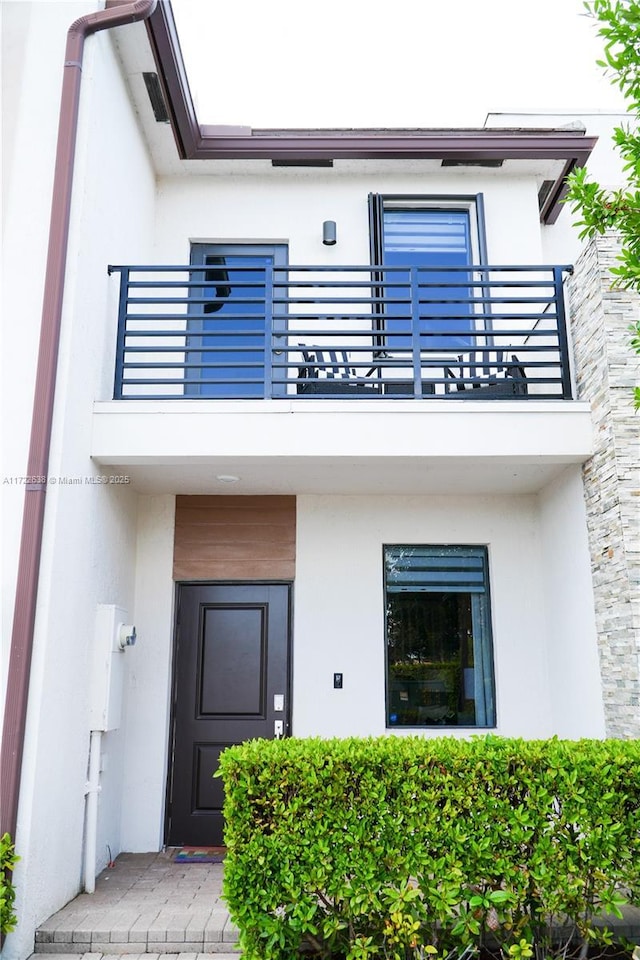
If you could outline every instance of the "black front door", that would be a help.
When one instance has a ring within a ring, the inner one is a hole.
[[[289,692],[288,685],[289,614],[290,589],[288,585],[255,583],[227,584],[196,583],[179,585],[174,686],[172,750],[170,770],[167,843],[172,846],[191,845],[219,845],[223,843],[222,780],[213,778],[221,751],[229,745],[255,738],[273,738],[280,730],[287,732]]]

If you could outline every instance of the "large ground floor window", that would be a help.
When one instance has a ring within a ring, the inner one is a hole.
[[[386,617],[387,683],[386,706],[388,727],[421,727],[434,725],[480,727],[495,727],[494,671],[491,633],[487,549],[480,546],[438,546],[394,545],[384,547]]]

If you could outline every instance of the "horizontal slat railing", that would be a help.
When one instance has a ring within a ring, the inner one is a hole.
[[[365,399],[555,399],[572,397],[562,279],[570,267],[473,265],[461,267],[345,266],[230,267],[229,272],[219,266],[112,266],[109,272],[121,274],[114,395],[116,399],[251,399],[359,397]]]

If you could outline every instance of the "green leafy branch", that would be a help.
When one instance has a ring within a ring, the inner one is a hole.
[[[14,851],[14,846],[9,834],[5,833],[0,839],[0,931],[3,935],[13,931],[17,923],[17,918],[14,911],[15,891],[11,878],[12,869],[19,858]]]
[[[617,266],[611,269],[615,285],[623,289],[640,290],[640,136],[637,129],[637,122],[640,118],[640,2],[636,0],[591,0],[585,3],[587,15],[598,21],[598,34],[604,41],[604,59],[597,61],[628,102],[629,112],[636,122],[615,128],[613,140],[622,160],[627,182],[625,189],[608,190],[588,179],[586,168],[579,168],[567,177],[569,188],[565,200],[581,218],[576,222],[582,239],[614,230],[621,235],[621,248]],[[632,349],[640,354],[640,319],[630,327]],[[636,409],[640,409],[640,387],[634,387],[634,398]]]

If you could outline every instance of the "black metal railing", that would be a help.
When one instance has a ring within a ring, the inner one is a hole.
[[[212,266],[111,266],[121,279],[116,356],[115,399],[261,399],[296,398],[552,399],[571,398],[570,376],[562,276],[572,268],[560,266],[474,266],[429,268],[398,266],[237,266],[227,270],[222,262]]]

